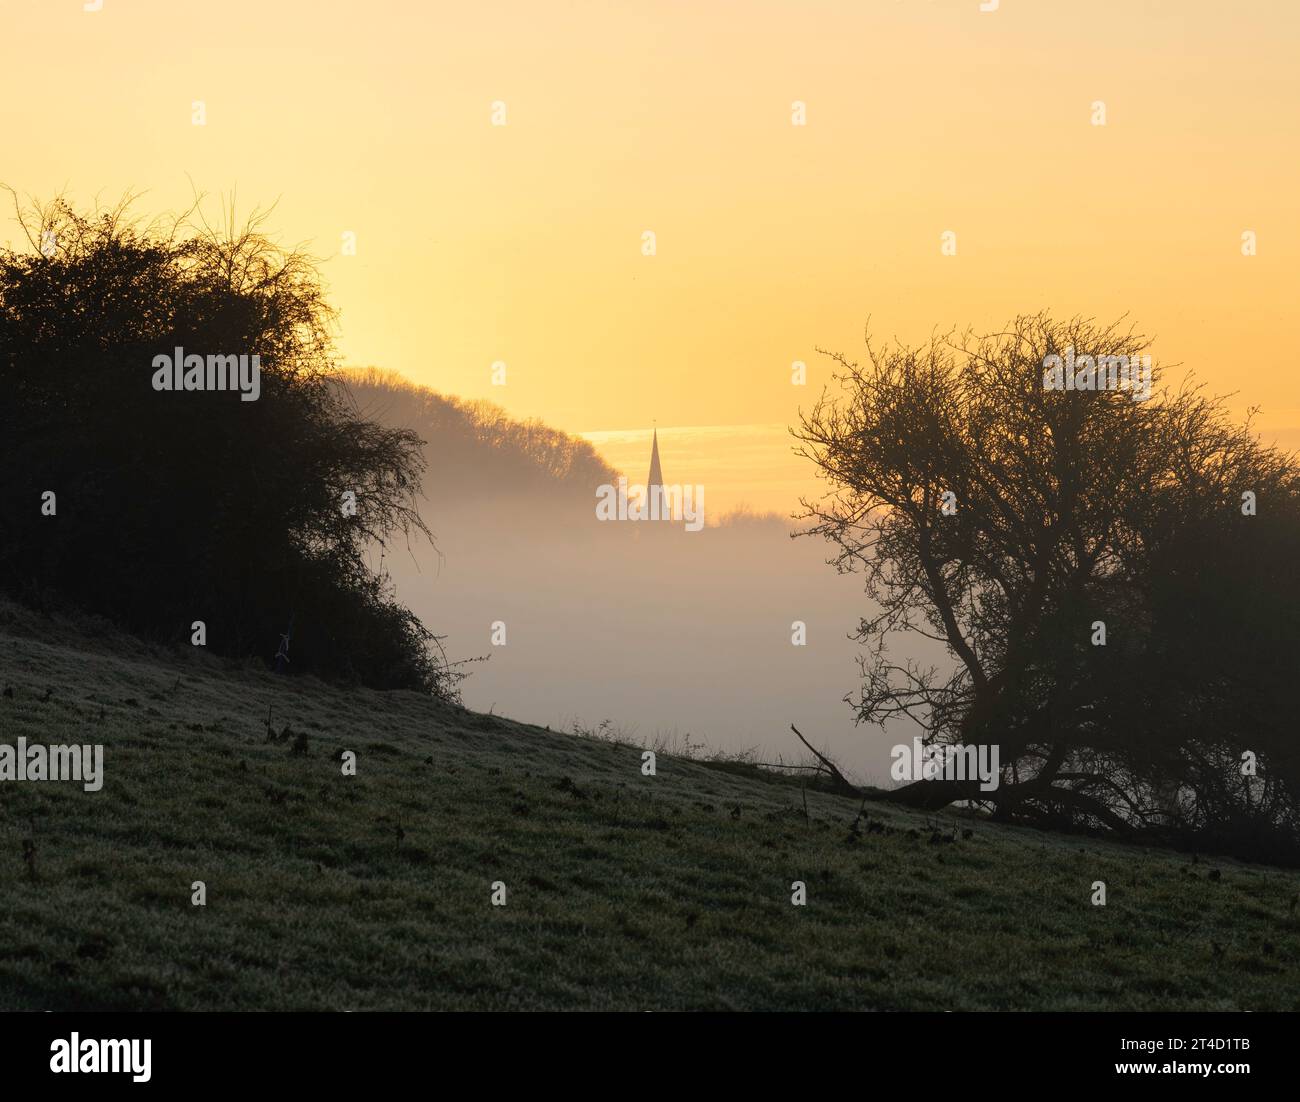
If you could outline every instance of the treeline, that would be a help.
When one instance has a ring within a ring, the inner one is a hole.
[[[425,465],[430,474],[425,494],[436,503],[514,494],[575,503],[587,514],[593,509],[597,486],[617,480],[617,475],[588,442],[535,420],[519,420],[487,401],[464,401],[409,382],[398,374],[372,368],[345,371],[339,375],[364,415],[390,426],[408,429],[423,437]]]

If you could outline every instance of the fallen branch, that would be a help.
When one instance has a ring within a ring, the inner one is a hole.
[[[848,781],[834,763],[819,752],[809,743],[792,723],[791,729],[805,746],[818,760],[826,773],[839,791],[847,795],[857,797],[862,794],[859,789]]]

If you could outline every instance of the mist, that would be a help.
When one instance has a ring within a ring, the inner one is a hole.
[[[700,532],[666,521],[599,521],[595,510],[597,486],[618,477],[587,444],[541,426],[509,421],[491,407],[473,406],[373,377],[354,388],[365,415],[419,431],[428,441],[428,463],[419,508],[437,543],[388,548],[381,562],[396,586],[396,597],[442,638],[449,660],[468,661],[462,692],[467,706],[558,730],[599,730],[646,745],[752,755],[768,763],[807,761],[790,724],[862,781],[888,786],[889,747],[912,738],[913,728],[857,727],[845,696],[858,691],[860,647],[849,637],[870,609],[860,575],[841,575],[827,562],[830,546],[815,537],[790,538],[798,523],[772,514],[711,517]],[[556,463],[548,441],[567,457]],[[804,643],[794,643],[800,621]]]

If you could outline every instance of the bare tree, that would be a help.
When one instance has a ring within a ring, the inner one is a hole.
[[[962,799],[982,802],[1000,816],[1026,815],[1128,831],[1174,817],[1184,826],[1226,793],[1243,794],[1233,764],[1244,746],[1272,746],[1276,777],[1294,755],[1276,729],[1184,730],[1185,703],[1167,697],[1187,672],[1187,648],[1174,661],[1170,638],[1189,629],[1188,606],[1212,582],[1203,576],[1172,602],[1167,581],[1213,563],[1251,589],[1238,553],[1247,547],[1300,550],[1300,478],[1293,458],[1261,446],[1247,425],[1232,424],[1221,404],[1193,385],[1164,388],[1145,339],[1129,325],[1019,316],[998,334],[941,334],[921,348],[868,346],[865,365],[835,354],[837,391],[825,392],[793,433],[830,487],[820,499],[804,503],[808,530],[833,542],[840,571],[863,571],[874,611],[860,622],[863,686],[853,702],[860,723],[885,724],[905,717],[921,726],[930,744],[998,744],[1002,771],[998,790],[988,794],[973,780],[915,781],[891,794],[900,802],[934,809]],[[944,668],[893,661],[888,643],[902,632],[941,642],[953,661]],[[1287,796],[1272,815],[1294,829],[1295,775]],[[1244,492],[1267,504],[1268,518],[1243,512]],[[1220,685],[1218,712],[1231,716],[1231,688]],[[1211,654],[1215,640],[1202,637],[1193,667]],[[1282,635],[1300,640],[1292,609]],[[1278,693],[1280,684],[1251,685],[1256,694]]]

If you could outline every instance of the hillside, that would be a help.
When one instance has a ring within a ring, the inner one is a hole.
[[[107,632],[84,635],[6,605],[0,611],[1,741],[103,743],[106,781],[97,794],[74,782],[0,783],[0,1009],[510,1009],[1300,1009],[1294,977],[1300,958],[1299,874],[944,817],[936,821],[868,803],[872,828],[850,835],[856,802],[809,791],[806,822],[799,785],[742,767],[660,756],[657,777],[642,777],[638,748],[558,733],[434,703],[416,694],[341,689],[149,648]],[[264,737],[268,704],[276,724],[308,735],[305,754]],[[336,756],[345,748],[358,753],[358,776],[343,777]],[[1090,905],[1093,881],[1107,882],[1108,906]],[[793,880],[807,882],[807,907],[791,906]],[[207,907],[191,906],[192,881],[207,883]],[[507,906],[490,905],[492,882],[506,883]]]
[[[391,427],[412,430],[422,439],[426,471],[420,490],[435,507],[451,504],[477,503],[486,495],[546,500],[553,507],[557,500],[577,504],[583,517],[591,513],[596,486],[616,480],[616,473],[586,441],[533,419],[521,421],[490,402],[464,400],[406,380],[400,374],[371,367],[341,371],[335,378],[362,416]]]

